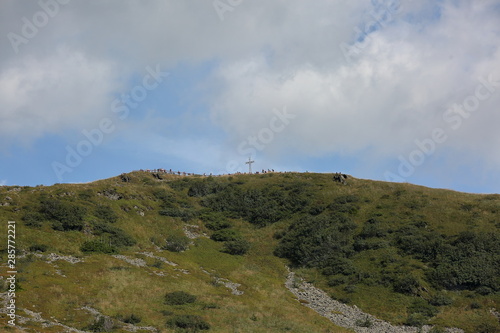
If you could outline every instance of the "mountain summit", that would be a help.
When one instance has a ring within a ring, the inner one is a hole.
[[[0,214],[5,236],[0,245],[2,260],[2,331],[10,332],[359,332],[499,332],[500,274],[500,195],[477,195],[404,184],[364,180],[341,174],[275,173],[210,177],[139,171],[87,184],[61,184],[32,187],[0,186]]]

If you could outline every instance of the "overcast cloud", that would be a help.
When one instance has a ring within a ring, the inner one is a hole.
[[[306,159],[330,156],[349,156],[369,165],[350,166],[357,176],[384,179],[386,170],[398,176],[399,155],[407,158],[417,147],[415,141],[431,138],[434,129],[441,128],[447,137],[415,172],[399,180],[418,181],[414,176],[444,177],[457,165],[466,165],[468,172],[486,173],[482,181],[491,183],[492,175],[500,173],[499,135],[500,75],[500,0],[466,1],[382,1],[221,0],[107,1],[54,0],[28,1],[4,0],[0,4],[0,136],[4,152],[10,150],[14,142],[30,146],[48,135],[57,135],[74,144],[76,133],[93,126],[103,117],[113,117],[110,104],[118,95],[128,91],[144,76],[147,65],[174,72],[182,66],[204,69],[191,89],[185,88],[183,100],[196,100],[197,111],[187,110],[169,113],[173,107],[159,103],[135,110],[137,117],[116,124],[137,140],[155,137],[151,152],[173,156],[215,170],[226,171],[228,161],[244,158],[241,145],[267,127],[278,110],[285,110],[295,117],[257,154],[269,164],[286,167],[290,154]],[[443,118],[448,109],[474,95],[483,80],[489,81],[489,96],[480,100],[476,110],[459,119]],[[26,19],[32,23],[42,8],[49,8],[48,20],[21,43],[12,33],[22,37]],[[204,137],[189,128],[199,126],[193,118],[201,117],[206,127],[223,134]],[[176,136],[168,135],[152,124],[171,124],[176,121]],[[182,70],[171,78],[182,81]],[[213,4],[226,4],[217,10]],[[51,148],[64,152],[64,146]],[[174,150],[165,149],[178,142]],[[430,185],[447,186],[436,181]],[[152,123],[151,112],[157,112]]]

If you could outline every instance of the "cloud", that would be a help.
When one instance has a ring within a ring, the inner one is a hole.
[[[112,63],[90,57],[80,52],[64,48],[60,48],[53,54],[43,58],[26,56],[0,72],[0,134],[5,138],[14,137],[18,140],[27,142],[48,133],[60,133],[69,129],[79,129],[95,121],[101,115],[109,111],[110,96],[121,86],[115,80],[115,69]]]
[[[197,66],[210,63],[209,74],[203,75],[196,89],[204,88],[212,95],[203,101],[207,127],[213,125],[225,132],[226,137],[206,143],[218,162],[237,157],[238,145],[268,126],[274,110],[285,108],[297,117],[262,150],[266,160],[281,164],[280,153],[296,153],[304,157],[343,154],[354,156],[366,154],[383,162],[410,153],[415,147],[415,141],[427,138],[435,127],[446,127],[450,138],[438,147],[438,152],[450,157],[449,165],[461,162],[461,156],[478,156],[491,168],[500,169],[500,158],[496,151],[500,143],[497,106],[500,99],[500,89],[480,105],[458,130],[451,130],[442,117],[446,110],[474,93],[480,77],[500,78],[500,30],[498,22],[499,8],[497,0],[469,1],[462,0],[422,1],[375,0],[336,1],[268,0],[243,1],[225,14],[222,22],[211,0],[126,2],[113,0],[88,2],[70,1],[15,55],[7,38],[0,41],[0,136],[5,139],[30,141],[45,135],[81,130],[110,112],[110,103],[114,95],[129,91],[133,76],[140,76],[146,66],[159,66],[167,71],[185,64]],[[23,16],[30,19],[41,8],[37,3],[7,0],[0,3],[0,31],[21,33]],[[182,149],[199,145],[199,138],[187,132],[181,135]],[[148,131],[143,124],[130,121],[122,126],[130,131]],[[134,111],[137,115],[162,106],[145,104]],[[355,46],[357,50],[348,60],[342,45]],[[200,163],[196,156],[179,152],[174,155]],[[180,119],[179,129],[187,127],[189,119]],[[159,118],[154,133],[160,133],[163,122]],[[192,100],[201,99],[193,87]],[[173,139],[163,134],[166,143]]]
[[[353,155],[368,150],[380,158],[396,157],[414,149],[414,141],[430,136],[435,127],[450,126],[443,121],[444,112],[455,103],[462,103],[466,97],[474,93],[480,77],[486,78],[491,74],[500,81],[500,36],[498,26],[498,9],[492,8],[493,2],[473,5],[467,2],[443,2],[437,17],[418,30],[419,22],[411,22],[402,15],[389,24],[367,35],[362,44],[362,51],[349,63],[341,55],[331,58],[329,64],[299,61],[290,66],[293,70],[286,77],[264,53],[222,65],[216,75],[222,87],[213,104],[213,119],[234,138],[234,144],[262,128],[268,120],[274,107],[285,105],[297,118],[282,135],[288,139],[274,142],[275,151],[292,147],[303,154],[313,156],[332,153],[346,152]],[[500,85],[494,95],[481,104],[476,114],[464,120],[462,127],[455,132],[450,130],[451,139],[438,148],[462,148],[482,151],[483,157],[491,162],[499,162],[496,152],[500,138],[496,128],[499,116],[495,106],[500,100]],[[336,40],[324,48],[326,53],[343,41]],[[296,54],[308,44],[305,40],[303,45],[298,45],[289,53]]]
[[[8,38],[4,38],[0,50],[0,129],[2,136],[29,141],[48,133],[56,133],[84,126],[92,119],[108,111],[110,96],[126,90],[129,77],[142,71],[145,67],[160,64],[162,68],[172,68],[182,63],[199,63],[214,61],[224,64],[267,50],[275,54],[272,66],[283,72],[294,70],[297,63],[312,62],[320,65],[328,61],[332,54],[341,53],[333,44],[325,48],[324,39],[334,42],[340,38],[347,38],[357,22],[356,15],[352,18],[344,13],[354,14],[362,11],[362,1],[353,1],[348,4],[337,4],[326,1],[307,4],[300,0],[270,2],[266,1],[244,2],[225,15],[225,20],[221,21],[211,1],[177,1],[124,2],[118,1],[94,2],[71,2],[60,6],[55,16],[50,18],[46,24],[38,28],[35,36],[28,38],[28,43],[19,45],[19,54],[15,53]],[[22,35],[25,20],[32,22],[34,15],[44,10],[36,3],[6,1],[0,4],[0,28],[2,32]]]

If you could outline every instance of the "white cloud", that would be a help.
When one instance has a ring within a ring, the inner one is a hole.
[[[353,62],[347,64],[342,57],[332,58],[329,66],[320,66],[306,62],[295,63],[293,74],[287,80],[282,80],[281,73],[265,56],[255,56],[223,65],[217,74],[224,88],[215,100],[213,111],[215,120],[233,136],[236,142],[260,130],[265,124],[273,107],[284,105],[298,117],[282,134],[287,140],[273,142],[277,151],[291,146],[305,154],[313,155],[345,151],[354,154],[370,149],[378,157],[397,157],[414,149],[414,140],[428,138],[434,128],[444,126],[442,116],[448,106],[456,102],[460,103],[469,95],[474,93],[479,77],[486,77],[492,73],[500,80],[500,31],[498,23],[498,12],[485,5],[470,5],[466,2],[453,3],[444,2],[440,16],[422,29],[416,29],[401,19],[372,33],[365,41],[364,48]],[[496,152],[500,138],[497,126],[499,117],[496,106],[500,100],[500,86],[488,101],[482,102],[478,112],[463,122],[463,126],[440,149],[447,147],[466,147],[470,150],[482,151],[486,160],[499,162]],[[325,52],[337,46],[338,40],[325,48]],[[298,44],[292,53],[299,49]]]
[[[266,0],[244,1],[220,19],[210,0],[126,2],[114,0],[86,2],[72,1],[25,45],[20,45],[20,55],[15,55],[5,37],[0,48],[0,131],[4,137],[33,139],[47,133],[58,133],[70,129],[81,130],[86,124],[108,112],[111,95],[127,89],[124,78],[156,64],[167,70],[181,63],[213,63],[217,70],[201,85],[213,91],[209,104],[212,120],[228,134],[226,147],[233,155],[239,143],[268,125],[273,109],[285,107],[298,117],[265,148],[269,160],[279,151],[297,151],[306,157],[340,152],[353,155],[366,151],[381,158],[394,158],[414,149],[414,140],[426,138],[435,127],[446,126],[441,116],[449,106],[473,93],[479,78],[492,74],[500,80],[500,33],[498,0],[468,1],[401,1],[397,12],[387,16],[383,26],[377,25],[360,46],[360,52],[348,63],[340,47],[341,43],[353,43],[360,37],[356,29],[365,30],[375,13],[382,14],[387,6],[397,8],[398,0],[374,1],[338,1]],[[481,103],[480,107],[439,149],[463,149],[477,153],[493,166],[500,167],[498,120],[500,89],[493,97]],[[39,6],[13,0],[0,3],[0,30],[4,33],[21,31],[21,16],[31,17]],[[196,143],[186,132],[183,142]],[[216,158],[224,160],[224,152]]]
[[[86,125],[95,122],[97,117],[105,113],[109,113],[110,94],[116,91],[119,86],[115,80],[114,66],[108,62],[90,57],[77,51],[61,48],[51,55],[43,58],[26,56],[15,62],[9,67],[0,72],[0,134],[5,137],[14,137],[21,141],[28,141],[48,133],[59,133],[65,130],[77,128],[81,129]]]

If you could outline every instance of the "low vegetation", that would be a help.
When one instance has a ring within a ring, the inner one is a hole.
[[[500,195],[474,195],[414,186],[348,178],[346,186],[326,174],[297,173],[208,177],[166,175],[160,180],[145,172],[133,173],[89,184],[42,187],[0,187],[0,199],[9,195],[12,205],[0,207],[2,220],[18,221],[18,252],[28,254],[19,261],[19,298],[24,309],[36,309],[47,321],[51,316],[68,326],[94,332],[119,331],[122,324],[148,326],[167,331],[192,332],[203,330],[253,332],[347,332],[297,302],[284,287],[287,264],[302,278],[327,292],[333,298],[358,307],[366,312],[398,325],[435,325],[431,332],[440,332],[445,327],[459,327],[468,332],[494,332],[500,330],[498,319],[491,314],[490,309],[500,309]],[[50,252],[71,258],[72,262],[46,260]],[[22,325],[33,330],[43,331],[41,322],[29,321]],[[80,309],[87,305],[101,312],[100,317]],[[367,317],[355,324],[368,328],[374,323]],[[0,245],[0,254],[4,263],[7,258],[6,245]],[[233,282],[238,286],[238,296],[232,291]]]

